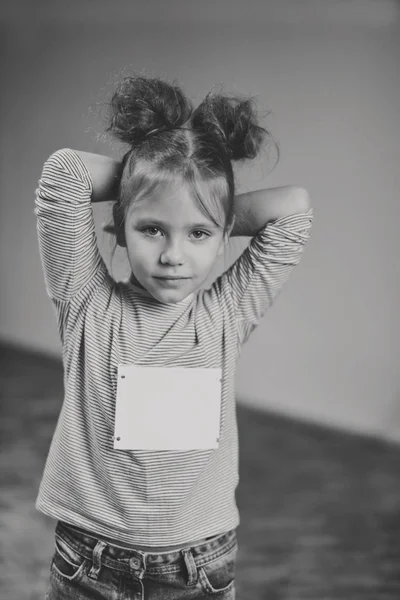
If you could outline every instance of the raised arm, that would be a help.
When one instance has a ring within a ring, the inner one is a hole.
[[[119,165],[116,161],[107,157],[64,148],[53,153],[44,164],[36,195],[35,213],[37,217],[38,238],[47,291],[51,299],[67,302],[85,290],[90,291],[88,284],[96,285],[97,280],[106,274],[106,269],[98,249],[92,207],[92,201],[112,200],[117,188]]]
[[[81,151],[75,151],[85,165],[90,175],[92,186],[91,202],[111,201],[116,199],[119,181],[121,176],[121,170],[122,166],[121,162],[107,156]]]
[[[253,237],[250,244],[238,259],[218,280],[217,289],[228,289],[236,318],[239,344],[244,343],[257,325],[268,308],[272,305],[294,268],[299,262],[305,246],[309,238],[313,219],[313,211],[308,193],[302,188],[294,186],[285,186],[240,195],[235,198],[236,208],[236,219],[232,235]]]
[[[305,189],[298,186],[291,185],[259,190],[235,196],[234,203],[235,221],[231,236],[254,236],[268,223],[287,216],[303,213],[307,213],[311,207],[311,203],[309,195]]]

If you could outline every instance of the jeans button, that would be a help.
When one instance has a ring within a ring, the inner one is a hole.
[[[129,562],[130,562],[130,566],[133,568],[139,568],[141,564],[140,560],[136,558],[131,558]]]

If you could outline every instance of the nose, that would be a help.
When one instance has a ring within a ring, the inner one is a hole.
[[[184,260],[183,259],[183,251],[181,245],[178,240],[172,240],[169,242],[167,242],[162,252],[160,259],[162,264],[168,264],[172,266],[179,265],[183,264]]]

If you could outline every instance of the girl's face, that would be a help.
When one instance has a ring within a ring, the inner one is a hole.
[[[224,232],[213,223],[201,210],[185,185],[167,186],[163,191],[132,204],[127,213],[125,220],[125,243],[134,283],[146,289],[154,298],[163,303],[176,303],[185,299],[188,295],[197,290],[206,279],[215,265],[217,259],[224,249]]]

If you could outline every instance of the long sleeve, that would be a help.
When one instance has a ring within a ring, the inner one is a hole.
[[[268,223],[251,241],[248,247],[229,269],[222,276],[222,286],[227,285],[232,298],[237,321],[239,343],[243,344],[257,325],[267,310],[272,304],[293,270],[300,260],[305,244],[309,238],[313,219],[313,208],[306,213],[290,215]]]
[[[68,301],[78,294],[95,275],[103,263],[97,245],[91,201],[92,185],[89,173],[80,157],[73,150],[63,149],[57,151],[50,156],[44,165],[36,194],[35,208],[34,212],[37,217],[37,226],[40,254],[44,272],[47,292],[53,300]]]

